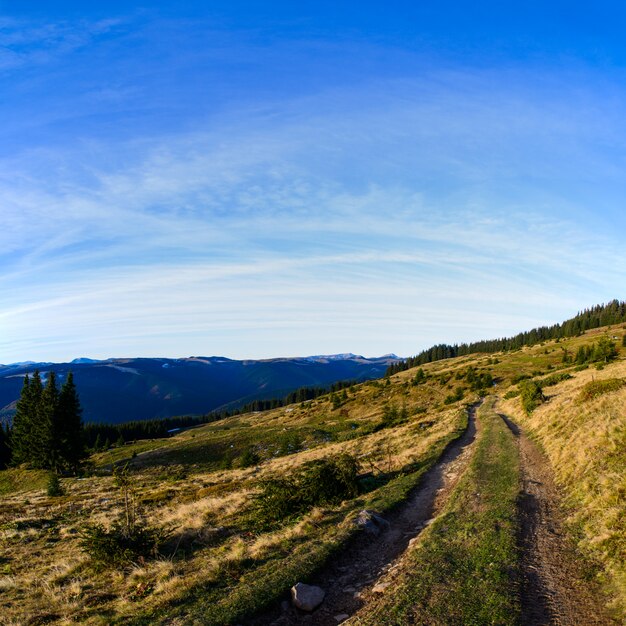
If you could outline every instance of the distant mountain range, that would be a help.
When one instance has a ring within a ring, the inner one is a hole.
[[[38,369],[44,378],[52,370],[61,383],[69,371],[73,372],[84,411],[83,417],[86,422],[118,423],[140,419],[149,419],[179,415],[198,415],[222,408],[236,408],[255,399],[265,399],[284,396],[298,388],[326,386],[341,380],[362,381],[381,377],[389,365],[400,360],[396,355],[391,354],[376,358],[367,358],[349,353],[345,354],[258,360],[235,360],[223,357],[153,358],[116,358],[104,360],[78,358],[69,363],[46,363],[24,362],[0,366],[0,421],[11,421],[25,376]]]

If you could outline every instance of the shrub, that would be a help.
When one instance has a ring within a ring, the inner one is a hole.
[[[345,454],[309,462],[289,476],[267,480],[261,483],[261,491],[254,499],[251,520],[256,527],[266,528],[294,517],[317,505],[334,504],[358,495],[358,482],[357,478],[359,465],[355,457]]]
[[[114,523],[111,528],[107,530],[102,524],[95,524],[87,525],[82,531],[80,544],[82,549],[89,555],[96,565],[103,566],[123,566],[144,560],[149,557],[157,555],[159,545],[166,540],[169,533],[163,529],[149,527],[137,519],[136,496],[128,464],[114,468],[113,474],[113,484],[120,490],[123,502],[124,512],[122,518]]]
[[[259,462],[260,458],[253,445],[248,445],[243,451],[239,458],[239,465],[241,468],[245,468],[257,465]]]
[[[603,394],[619,390],[626,385],[625,379],[611,378],[610,379],[591,381],[584,386],[579,396],[579,401],[583,402],[591,400]]]
[[[455,393],[447,396],[444,400],[444,404],[448,405],[458,401],[462,400],[464,395],[464,391],[462,387],[457,387]]]
[[[416,373],[412,381],[411,380],[412,384],[416,386],[421,384],[425,382],[427,378],[427,376],[423,369],[419,368]]]
[[[557,384],[561,382],[573,378],[570,374],[566,372],[562,372],[560,373],[556,373],[549,376],[540,381],[542,387],[552,386]]]
[[[530,414],[537,406],[545,401],[545,397],[542,391],[542,387],[539,382],[531,380],[524,380],[519,386],[522,406],[527,414]]]
[[[58,475],[54,472],[52,472],[49,477],[47,485],[47,495],[50,497],[56,497],[64,495],[64,491],[60,483]]]
[[[405,403],[399,411],[395,404],[390,405],[386,404],[383,408],[383,414],[379,423],[374,427],[373,432],[376,432],[385,428],[401,425],[409,420],[409,413]]]
[[[100,566],[121,567],[142,561],[148,558],[157,556],[159,547],[166,539],[167,534],[164,530],[153,528],[141,523],[135,523],[131,527],[118,520],[108,531],[102,524],[89,525],[82,531],[80,543],[81,547],[91,558],[94,563]]]
[[[289,432],[281,435],[279,439],[278,455],[283,456],[288,455],[299,451],[302,446],[302,439],[298,432]]]

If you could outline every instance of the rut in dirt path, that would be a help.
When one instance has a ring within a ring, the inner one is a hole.
[[[522,579],[521,584],[522,622],[523,626],[542,626],[546,625],[579,626],[613,625],[617,623],[607,616],[598,590],[595,585],[585,580],[573,546],[563,531],[563,515],[560,505],[560,497],[553,478],[553,473],[548,460],[539,449],[509,417],[500,415],[517,439],[520,453],[521,490],[518,502],[518,512],[520,520],[520,534],[518,540],[521,552]]]
[[[291,626],[299,624],[314,624],[318,626],[335,625],[352,615],[365,604],[376,586],[377,579],[396,568],[411,540],[419,535],[441,508],[448,495],[468,465],[476,435],[476,411],[478,404],[469,409],[467,428],[461,437],[449,445],[439,460],[423,477],[406,501],[386,518],[390,523],[390,529],[375,537],[362,533],[325,569],[310,582],[324,589],[326,596],[321,606],[310,615],[299,611],[286,602],[277,610],[244,622],[253,626],[263,626],[271,624],[278,626]]]

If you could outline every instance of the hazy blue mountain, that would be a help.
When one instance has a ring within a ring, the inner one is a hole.
[[[261,399],[280,397],[302,386],[324,386],[340,380],[366,380],[382,376],[390,363],[399,360],[393,355],[370,359],[351,354],[282,358],[262,360],[235,360],[224,357],[192,357],[179,359],[159,358],[119,358],[100,361],[85,358],[75,359],[70,363],[23,363],[0,366],[0,419],[11,419],[23,382],[24,375],[38,369],[44,378],[49,371],[54,371],[61,382],[71,369],[73,373],[84,410],[84,421],[116,423],[137,419],[146,419],[188,414],[202,414],[227,405],[232,408],[257,398]]]

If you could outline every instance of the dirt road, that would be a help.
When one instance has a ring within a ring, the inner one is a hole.
[[[521,478],[520,493],[518,508],[520,518],[521,584],[522,624],[526,626],[560,625],[577,626],[612,625],[617,623],[609,618],[603,608],[599,591],[593,583],[586,579],[572,544],[563,532],[563,515],[560,505],[560,498],[548,460],[533,441],[529,439],[511,419],[503,415],[502,417],[516,437],[519,445]]]

